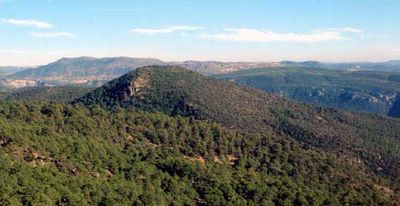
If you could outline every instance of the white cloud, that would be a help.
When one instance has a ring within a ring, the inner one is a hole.
[[[132,29],[129,31],[132,33],[136,33],[148,35],[152,35],[166,33],[170,33],[178,31],[192,31],[201,29],[204,27],[190,26],[181,25],[179,26],[174,26],[162,28],[154,29],[144,29],[140,28]]]
[[[365,32],[361,29],[350,27],[344,27],[340,28],[331,28],[328,30],[342,32],[359,33],[361,33]]]
[[[46,22],[30,19],[15,19],[12,18],[8,19],[0,19],[0,23],[1,23],[11,24],[17,26],[34,27],[44,29],[51,28],[54,26],[51,24]]]
[[[334,31],[330,30],[326,31],[319,31],[311,33],[306,34],[294,33],[277,33],[270,30],[255,29],[243,28],[229,28],[231,29],[226,29],[222,32],[211,34],[203,34],[199,36],[204,39],[219,40],[227,41],[248,42],[302,42],[306,43],[327,41],[340,40],[347,39],[340,31]]]
[[[41,32],[34,32],[36,33],[31,33],[31,36],[43,38],[47,38],[62,37],[66,37],[71,38],[76,37],[76,35],[72,33],[66,32],[45,32],[47,33]]]

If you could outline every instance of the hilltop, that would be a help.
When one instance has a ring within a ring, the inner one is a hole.
[[[299,143],[317,148],[332,154],[338,155],[346,161],[355,161],[364,166],[374,173],[393,179],[398,179],[400,172],[399,168],[400,160],[399,140],[400,130],[398,120],[370,115],[356,114],[338,110],[306,105],[288,100],[259,90],[230,82],[212,79],[183,68],[167,66],[154,66],[141,68],[122,76],[91,92],[75,102],[87,105],[100,105],[106,108],[113,109],[119,107],[149,111],[160,111],[173,116],[179,115],[198,119],[211,120],[222,124],[227,127],[253,133],[265,134],[295,141]]]

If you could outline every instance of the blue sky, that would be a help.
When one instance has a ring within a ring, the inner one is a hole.
[[[34,65],[45,64],[62,57],[87,56],[103,57],[110,56],[151,57],[169,61],[194,60],[250,61],[307,60],[332,61],[381,61],[400,58],[400,1],[339,0],[276,1],[238,0],[187,0],[167,1],[79,0],[0,0],[0,65]]]

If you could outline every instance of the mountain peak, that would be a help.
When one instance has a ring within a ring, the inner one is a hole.
[[[111,109],[119,107],[144,111],[159,111],[173,116],[177,115],[218,122],[230,128],[251,133],[266,134],[296,141],[342,155],[346,154],[354,158],[362,158],[372,170],[382,161],[378,159],[374,160],[368,159],[369,156],[374,155],[373,150],[377,149],[381,152],[386,154],[389,162],[391,155],[372,143],[369,146],[366,142],[370,137],[359,130],[367,130],[365,122],[387,128],[395,127],[399,123],[389,119],[385,120],[385,124],[381,124],[379,118],[318,107],[295,102],[248,87],[231,82],[213,79],[183,68],[175,66],[148,66],[137,69],[109,82],[103,86],[74,101],[74,103],[81,103],[88,106],[99,105]],[[379,165],[388,174],[399,174],[398,163]],[[379,134],[382,138],[391,140],[397,136],[388,129],[387,133]],[[361,147],[363,155],[359,157],[359,151],[353,151],[355,147]]]
[[[198,77],[201,75],[181,67],[175,66],[162,66],[154,65],[152,66],[147,66],[139,68],[124,75],[117,79],[111,81],[99,88],[76,101],[87,105],[98,104],[108,107],[122,106],[131,108],[134,107],[143,107],[150,108],[148,104],[160,104],[163,102],[158,102],[157,98],[168,98],[169,92],[174,88],[178,88],[179,85],[183,83],[185,84],[192,80],[187,76]],[[178,89],[175,93],[179,91]]]

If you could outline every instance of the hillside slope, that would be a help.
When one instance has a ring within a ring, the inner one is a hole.
[[[82,86],[57,86],[53,87],[27,87],[3,91],[0,92],[0,101],[15,101],[36,102],[69,102],[75,99],[84,95],[90,91],[94,90],[94,87]]]
[[[0,102],[0,205],[320,205],[398,205],[400,200],[397,170],[397,120],[365,116],[300,104],[253,89],[228,82],[211,79],[179,67],[152,66],[137,69],[89,93],[70,104],[63,104],[51,102]]]
[[[393,103],[391,107],[388,112],[388,116],[400,118],[400,95],[397,95],[397,97],[395,101]]]
[[[357,114],[298,103],[244,86],[229,82],[211,79],[183,68],[175,67],[164,67],[158,66],[141,68],[112,81],[74,102],[88,105],[99,105],[113,109],[119,107],[130,108],[148,111],[161,111],[171,115],[179,115],[196,118],[216,121],[228,127],[252,133],[259,133],[296,141],[302,144],[306,147],[310,146],[338,156],[344,161],[358,164],[363,166],[373,173],[386,178],[397,186],[400,175],[400,121],[393,119]]]
[[[161,113],[136,112],[120,109],[112,112],[96,107],[89,109],[84,107],[49,103],[0,103],[0,205],[248,205],[396,205],[396,193],[371,177],[357,164],[351,165],[340,162],[337,158],[317,150],[302,148],[299,144],[286,140],[280,140],[267,135],[252,135],[229,129],[213,122],[194,120],[193,118],[171,117]]]
[[[286,67],[284,68],[260,68],[228,73],[220,75],[214,75],[215,78],[228,80],[243,84],[295,100],[325,106],[340,108],[352,111],[375,113],[386,115],[396,98],[397,94],[400,90],[400,74],[395,72],[351,71],[328,70],[324,69],[299,67]]]

